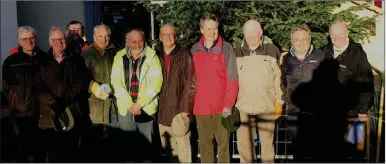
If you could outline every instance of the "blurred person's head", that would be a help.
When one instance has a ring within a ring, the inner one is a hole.
[[[23,51],[24,52],[30,55],[31,55],[36,45],[37,38],[36,37],[36,33],[34,29],[30,26],[22,26],[18,28],[18,44],[22,47]]]
[[[67,28],[67,35],[71,35],[71,34],[75,33],[79,34],[80,37],[84,37],[84,27],[82,23],[78,21],[72,21],[68,23]]]
[[[349,42],[349,33],[347,25],[342,21],[340,20],[335,20],[330,26],[330,27],[329,31],[331,40],[333,44],[336,48],[344,48]]]
[[[253,50],[257,48],[262,42],[263,31],[259,22],[256,20],[251,19],[246,22],[243,27],[243,31],[246,42],[251,50]]]
[[[298,53],[302,54],[307,53],[311,45],[311,31],[307,25],[303,24],[303,25],[296,26],[292,28],[291,33],[291,43],[294,48],[296,53]]]
[[[57,27],[52,27],[49,33],[49,44],[52,49],[52,51],[56,54],[62,54],[65,50],[67,47],[67,42],[65,37],[65,33],[61,28]]]
[[[205,39],[205,42],[209,43],[213,43],[218,37],[218,28],[219,24],[218,19],[214,14],[208,13],[207,12],[200,20],[200,30],[203,35]]]
[[[111,30],[110,29],[108,26],[101,24],[103,25],[98,25],[94,27],[93,34],[94,44],[96,44],[99,48],[104,49],[108,47],[110,43]]]
[[[176,42],[176,27],[172,24],[165,24],[160,27],[160,32],[159,36],[164,48],[170,48],[174,46],[175,46]]]
[[[140,54],[144,48],[145,43],[144,39],[145,39],[144,33],[142,30],[138,29],[136,29],[129,31],[126,35],[126,44],[130,51],[130,54],[134,56],[136,56],[140,55]]]

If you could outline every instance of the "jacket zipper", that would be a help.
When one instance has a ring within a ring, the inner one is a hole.
[[[16,92],[15,92],[12,97],[11,106],[12,110],[13,109],[15,97],[16,96]]]
[[[180,53],[178,51],[175,55],[171,56],[171,57],[168,63],[169,63],[167,71],[167,78],[169,84],[170,71],[172,59]]]
[[[167,75],[167,79],[169,83],[170,72],[171,62],[174,57],[175,56],[171,56],[170,60],[168,62]]]

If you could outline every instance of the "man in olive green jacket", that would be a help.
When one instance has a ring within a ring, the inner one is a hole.
[[[110,83],[110,79],[113,61],[114,57],[118,50],[110,41],[111,32],[109,27],[105,25],[99,25],[94,28],[93,39],[94,37],[94,43],[85,50],[81,55],[84,57],[85,63],[89,71],[88,75],[91,76],[92,80],[89,87],[89,93],[92,94],[88,97],[89,115],[92,125],[85,130],[84,134],[85,136],[83,145],[86,150],[84,150],[86,162],[101,162],[106,155],[106,153],[112,153],[109,148],[105,148],[101,143],[102,143],[113,136],[110,129],[119,127],[114,98]]]

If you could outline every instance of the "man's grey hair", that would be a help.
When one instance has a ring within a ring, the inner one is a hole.
[[[219,23],[218,19],[216,15],[211,13],[206,13],[200,20],[200,28],[203,28],[204,22],[208,20],[210,20],[215,21],[218,25]]]
[[[293,35],[293,34],[298,31],[304,31],[308,34],[310,39],[311,39],[311,31],[309,27],[305,24],[300,24],[302,25],[297,25],[292,28],[291,31],[291,40]]]
[[[342,21],[344,20],[338,19],[336,20],[335,20],[330,24],[329,31],[331,31],[331,28],[333,25],[340,24],[344,25],[345,28],[348,33],[348,27],[346,23],[347,22]]]
[[[55,26],[51,27],[51,28],[49,32],[49,39],[51,39],[51,34],[56,31],[60,31],[61,32],[65,35],[65,33],[63,29],[59,27]]]
[[[36,37],[36,33],[35,29],[30,26],[21,26],[19,27],[18,28],[18,39],[22,39],[20,37],[22,33],[31,32],[32,32],[35,37]]]
[[[128,41],[128,35],[131,33],[137,31],[135,32],[140,32],[142,36],[143,40],[145,40],[145,33],[142,31],[144,30],[142,30],[138,28],[139,29],[135,29],[128,31],[130,32],[127,32],[125,37]]]
[[[110,36],[111,34],[111,30],[108,26],[104,24],[100,24],[100,25],[95,26],[93,30],[94,35],[95,33],[98,29],[98,28],[102,27],[106,29],[108,32]]]
[[[243,30],[244,32],[247,27],[252,27],[257,30],[261,30],[262,31],[261,25],[258,21],[254,19],[251,19],[247,21],[243,26]]]
[[[161,25],[160,29],[160,33],[163,28],[168,26],[172,28],[175,36],[177,32],[177,31],[176,27],[171,23],[168,23]]]

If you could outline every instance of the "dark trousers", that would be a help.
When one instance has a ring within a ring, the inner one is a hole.
[[[117,113],[116,115],[111,109],[109,117],[110,119],[110,124],[93,124],[90,120],[83,124],[82,129],[80,132],[81,138],[80,150],[81,158],[81,162],[122,162],[118,158],[119,146],[118,137],[120,132],[118,118]]]
[[[2,119],[1,140],[1,148],[2,162],[13,162],[11,161],[20,162],[33,162],[37,154],[35,150],[38,146],[37,142],[38,140],[38,134],[39,130],[38,125],[38,118],[26,117],[10,117]]]
[[[309,163],[320,162],[347,162],[347,151],[346,145],[344,141],[345,124],[345,120],[341,120],[339,117],[326,115],[323,113],[308,113],[296,111],[294,112],[288,112],[287,123],[289,135],[292,142],[293,148],[294,162],[304,163],[303,162]]]
[[[122,150],[119,149],[118,135],[120,131],[118,128],[113,128],[105,124],[93,124],[84,131],[82,135],[81,154],[81,161],[84,162],[122,162],[118,158],[118,152]]]
[[[72,131],[68,132],[58,132],[52,128],[48,129],[41,129],[39,133],[39,147],[35,149],[39,152],[35,162],[66,162],[64,163],[73,162],[78,162],[79,160],[78,150],[79,146],[78,147],[79,141],[79,137],[76,133]]]
[[[313,125],[312,115],[309,115],[304,113],[300,113],[299,110],[293,110],[292,112],[288,112],[287,115],[287,126],[289,134],[293,147],[293,153],[294,161],[297,162],[307,162],[312,161],[312,157],[314,156],[313,151],[315,148],[315,146],[313,146],[313,143],[318,142],[312,137],[313,131],[312,132],[314,123]]]

